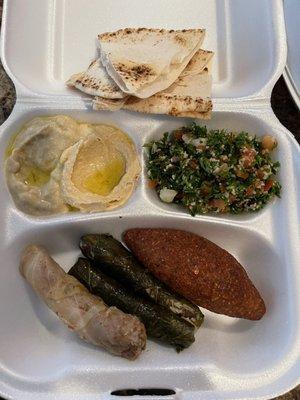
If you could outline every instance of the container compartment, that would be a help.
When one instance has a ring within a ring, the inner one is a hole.
[[[0,138],[0,146],[2,150],[0,156],[3,166],[5,162],[5,150],[10,145],[11,141],[24,124],[36,117],[48,116],[61,114],[68,115],[79,121],[94,123],[114,125],[124,131],[133,140],[142,167],[143,162],[141,155],[142,151],[143,135],[139,132],[143,132],[148,128],[144,121],[137,125],[137,121],[124,119],[124,115],[120,114],[95,112],[82,109],[60,109],[56,108],[29,108],[15,109],[10,118],[10,124],[2,130],[2,134]],[[117,215],[121,212],[125,213],[130,212],[139,207],[141,195],[141,179],[139,179],[135,189],[128,201],[122,206],[106,213],[112,215]],[[0,180],[5,188],[2,194],[5,202],[11,210],[15,210],[16,206],[12,198],[9,193],[5,179],[5,174],[1,174]],[[24,216],[24,218],[34,219],[40,221],[47,219],[52,219],[56,216],[35,217],[18,210],[17,213]],[[87,214],[74,212],[66,214],[59,214],[57,217],[62,219],[67,218],[72,218],[72,216],[78,214],[82,216]]]
[[[217,98],[254,96],[261,95],[261,89],[269,90],[279,74],[278,69],[284,67],[283,61],[285,49],[280,41],[279,35],[283,35],[284,23],[280,11],[280,0],[274,0],[271,5],[268,0],[255,0],[246,3],[242,0],[237,0],[233,3],[225,0],[188,0],[183,4],[181,0],[173,0],[171,9],[168,1],[154,0],[150,2],[135,0],[117,0],[113,2],[109,0],[43,0],[10,0],[5,19],[5,27],[2,43],[2,54],[4,54],[4,63],[15,83],[23,85],[35,94],[85,97],[78,92],[66,88],[65,83],[71,74],[85,70],[96,54],[96,34],[126,27],[163,27],[171,29],[194,28],[204,27],[208,31],[202,47],[215,51],[213,97]],[[23,29],[14,29],[21,24]],[[274,29],[278,35],[274,35]]]
[[[5,254],[7,261],[1,270],[0,290],[5,302],[0,302],[0,310],[2,317],[0,332],[2,339],[0,345],[1,360],[0,369],[4,380],[15,378],[20,385],[25,381],[34,386],[34,382],[39,382],[39,390],[50,384],[51,391],[55,381],[59,382],[58,392],[80,376],[80,387],[86,386],[86,394],[114,389],[125,382],[133,387],[140,385],[150,387],[157,384],[157,376],[166,372],[169,377],[165,382],[176,382],[176,387],[187,390],[192,379],[192,389],[200,392],[212,389],[226,391],[222,386],[222,379],[230,379],[230,389],[256,388],[262,374],[272,377],[275,369],[288,361],[294,346],[293,342],[299,323],[295,318],[299,310],[299,304],[293,301],[295,288],[289,285],[295,271],[289,268],[285,241],[277,242],[267,238],[264,232],[259,233],[241,226],[232,226],[216,221],[198,221],[190,217],[183,218],[167,216],[130,216],[121,218],[104,216],[87,221],[58,221],[52,224],[28,224],[27,229],[1,247],[1,254]],[[106,352],[84,343],[58,321],[56,317],[38,298],[20,276],[18,270],[20,250],[29,243],[38,243],[46,246],[55,259],[68,271],[79,254],[78,241],[82,234],[93,232],[110,233],[120,240],[124,231],[133,227],[167,227],[187,230],[205,236],[233,254],[245,268],[266,302],[267,312],[263,319],[256,322],[230,318],[203,310],[205,317],[205,322],[196,335],[196,342],[188,349],[178,354],[172,349],[149,340],[147,344],[147,349],[138,360],[133,363],[110,355]],[[220,381],[213,379],[220,376]]]
[[[26,122],[35,117],[62,114],[69,115],[75,119],[95,123],[104,123],[117,126],[129,135],[135,143],[143,170],[135,191],[127,203],[123,206],[107,213],[111,215],[126,214],[131,212],[136,213],[137,208],[146,214],[149,209],[155,208],[165,213],[171,213],[177,215],[189,215],[184,208],[174,204],[168,204],[161,202],[156,192],[148,187],[146,161],[147,163],[147,151],[142,146],[151,140],[161,138],[164,132],[170,131],[191,123],[191,119],[162,116],[151,116],[144,114],[135,114],[124,111],[116,113],[106,112],[94,112],[90,110],[76,109],[60,109],[55,106],[50,108],[23,109],[13,114],[9,124],[0,138],[0,146],[5,150],[11,138],[22,126]],[[195,219],[201,219],[209,217],[231,221],[250,221],[257,218],[264,218],[269,221],[275,219],[277,213],[284,213],[288,194],[291,187],[288,182],[292,177],[292,166],[290,162],[292,149],[289,138],[282,134],[282,130],[277,124],[274,128],[269,119],[262,119],[245,112],[222,112],[215,111],[211,121],[198,121],[199,125],[205,125],[211,128],[222,128],[231,131],[246,131],[253,135],[262,136],[266,134],[274,135],[278,142],[278,148],[273,153],[273,158],[281,162],[280,172],[278,176],[279,181],[283,183],[282,195],[281,199],[276,198],[262,210],[256,213],[248,213],[237,215],[224,214],[198,215]],[[64,215],[40,217],[26,216],[41,221],[55,218],[62,219],[70,219],[89,214],[75,213],[69,213]],[[12,210],[16,208],[9,192],[5,190],[3,194],[6,203]],[[5,157],[3,152],[0,157]]]
[[[265,120],[246,112],[222,112],[214,111],[211,121],[195,121],[201,126],[206,126],[210,129],[225,129],[229,132],[247,132],[253,136],[261,137],[268,134],[274,136],[278,142],[278,146],[272,153],[272,159],[281,162],[281,167],[277,179],[283,184],[282,195],[285,198],[287,188],[286,181],[286,176],[288,176],[287,168],[289,168],[286,158],[290,150],[290,144],[283,135],[279,126],[273,127],[269,121]],[[226,219],[232,221],[248,221],[260,217],[267,218],[272,215],[274,219],[282,206],[282,201],[276,197],[260,211],[252,213],[245,213],[237,215],[229,214],[210,214],[211,217]],[[146,148],[143,153],[144,161],[144,177],[145,183],[144,188],[146,197],[152,204],[163,212],[181,214],[185,215],[190,213],[182,207],[176,204],[169,204],[162,202],[154,189],[150,189],[147,184],[147,170],[146,166],[148,157]],[[192,120],[175,118],[162,119],[158,128],[151,131],[145,141],[158,140],[163,137],[163,132],[170,132],[183,126],[190,124]],[[205,218],[208,214],[195,216],[197,218]]]

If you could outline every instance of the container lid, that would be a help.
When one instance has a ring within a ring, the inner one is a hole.
[[[286,28],[287,33],[288,49],[288,53],[287,64],[284,75],[287,84],[297,106],[300,110],[300,48],[299,44],[300,30],[299,20],[300,12],[300,4],[299,0],[285,0],[284,5]]]
[[[96,56],[96,37],[100,33],[126,27],[143,27],[188,28],[205,27],[207,32],[203,47],[215,51],[213,75],[214,79],[213,90],[213,98],[269,97],[274,84],[284,68],[286,55],[284,25],[281,9],[282,5],[281,0],[253,0],[249,2],[238,0],[231,2],[223,0],[172,0],[172,6],[168,0],[143,1],[139,0],[42,0],[10,0],[4,14],[2,42],[2,60],[17,88],[19,97],[29,90],[30,95],[81,97],[85,96],[64,86],[66,81],[72,74],[86,69],[88,65]]]

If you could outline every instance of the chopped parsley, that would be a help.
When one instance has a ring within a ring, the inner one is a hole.
[[[165,133],[161,140],[151,142],[145,145],[148,150],[149,157],[147,163],[149,186],[156,190],[162,201],[180,204],[187,208],[191,215],[207,213],[232,213],[253,212],[262,209],[270,200],[276,196],[280,197],[281,185],[275,178],[280,166],[279,162],[272,161],[270,154],[277,144],[274,138],[266,136],[262,139],[250,135],[246,132],[235,133],[222,130],[209,130],[204,126],[199,126],[194,123],[190,126],[181,128],[170,133]]]

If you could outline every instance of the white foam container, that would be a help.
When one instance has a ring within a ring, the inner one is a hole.
[[[300,14],[300,2],[297,0],[284,0],[284,8],[286,28],[287,35],[288,51],[287,64],[284,73],[284,78],[291,94],[297,106],[300,111],[300,44],[299,46],[300,28],[299,22]]]
[[[300,234],[299,230],[300,152],[295,139],[277,120],[270,107],[270,91],[285,67],[286,55],[286,41],[281,0],[228,1],[224,0],[113,0],[8,0],[4,6],[1,52],[3,64],[16,86],[17,102],[12,114],[0,129],[1,166],[4,162],[4,151],[12,135],[26,121],[35,116],[63,113],[88,121],[113,123],[125,130],[135,141],[144,167],[145,155],[141,146],[151,138],[160,137],[162,133],[190,122],[186,119],[124,112],[109,113],[90,111],[90,99],[66,88],[64,82],[71,74],[84,68],[95,55],[95,38],[98,33],[127,26],[147,26],[176,28],[205,27],[208,33],[203,46],[216,52],[213,89],[214,113],[207,126],[249,131],[259,136],[268,133],[276,137],[279,144],[276,156],[281,163],[280,179],[283,185],[282,198],[268,205],[262,212],[240,216],[190,216],[181,209],[160,203],[153,191],[147,189],[145,170],[134,194],[125,206],[111,212],[86,215],[73,213],[45,218],[36,218],[24,214],[16,208],[8,192],[3,171],[0,176],[2,238],[0,245],[0,392],[4,397],[23,400],[118,399],[109,394],[114,390],[128,388],[167,388],[176,390],[176,394],[165,398],[178,400],[221,399],[267,399],[287,391],[300,382]],[[129,227],[169,227],[185,229],[207,237],[238,258],[265,299],[267,312],[262,321],[254,322],[230,318],[205,311],[205,322],[196,335],[196,342],[188,349],[178,354],[173,350],[148,340],[146,351],[134,362],[115,357],[80,340],[61,323],[36,296],[18,273],[19,252],[29,242],[44,244],[67,271],[78,255],[78,238],[86,232],[109,232],[118,238]],[[162,396],[152,396],[153,400],[162,399]]]

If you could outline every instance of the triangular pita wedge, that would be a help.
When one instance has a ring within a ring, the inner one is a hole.
[[[73,75],[67,82],[68,86],[77,88],[79,90],[90,95],[103,97],[112,99],[121,98],[125,96],[118,86],[108,74],[106,70],[102,65],[99,58],[91,63],[86,72],[81,73]]]
[[[93,102],[93,109],[98,110],[106,110],[115,111],[120,109],[125,103],[129,96],[123,93],[108,74],[99,59],[92,62],[86,72],[73,75],[68,81],[67,85],[78,89],[86,93],[96,96]],[[190,61],[186,68],[181,73],[180,77],[198,73],[202,71],[206,68],[210,73],[210,66],[213,56],[213,52],[211,51],[199,49]],[[96,76],[97,78],[97,82],[95,82]]]
[[[194,56],[171,87],[166,89],[159,93],[168,93],[169,91],[173,92],[177,85],[183,86],[186,76],[196,75],[204,71],[209,73],[211,68],[212,60],[214,54],[212,51],[199,49]],[[106,110],[115,111],[120,109],[126,102],[131,103],[137,103],[140,99],[136,97],[132,96],[127,96],[122,99],[115,99],[111,100],[96,96],[93,101],[93,110]],[[199,93],[203,97],[205,93],[201,93],[204,88],[200,85],[199,89]],[[200,82],[203,86],[203,77],[199,78]],[[207,97],[210,97],[210,92],[206,93]],[[209,89],[207,86],[205,90]],[[195,78],[194,81],[198,81]],[[155,95],[151,97],[152,99]]]
[[[212,109],[211,95],[212,83],[212,78],[210,72],[213,53],[203,50],[199,50],[182,73],[172,85],[166,89],[146,99],[129,98],[122,108],[133,111],[158,114],[167,114],[177,116],[185,116],[188,114],[196,114],[210,112]]]
[[[98,36],[101,62],[105,66],[108,73],[113,79],[123,92],[133,95],[140,98],[146,98],[169,87],[179,76],[203,42],[205,30],[201,29],[175,30],[154,29],[142,28],[127,28],[111,33],[105,33]]]
[[[160,113],[167,113],[198,112],[205,112],[211,108],[211,103],[210,99],[211,93],[211,77],[209,73],[213,56],[213,52],[200,49],[194,56],[180,76],[170,87],[161,92],[154,95],[147,99],[140,99],[130,95],[126,98],[113,100],[113,101],[99,97],[94,98],[93,103],[93,109],[98,110],[106,110],[115,111],[123,108],[143,112]]]
[[[126,99],[108,99],[97,97],[95,97],[93,101],[93,109],[99,111],[115,111],[119,110],[123,108],[126,109],[124,106]],[[181,112],[177,110],[176,117],[183,117],[196,118],[206,120],[211,118],[211,110],[203,112],[199,111],[190,112],[186,111]],[[131,111],[138,111],[140,110],[135,110],[131,109]],[[172,112],[168,113],[173,116]],[[147,113],[149,111],[142,111]],[[182,100],[178,99],[180,103],[180,101]],[[162,108],[160,105],[160,109]],[[144,100],[139,100],[142,101]]]
[[[188,75],[198,74],[205,70],[209,73],[211,73],[213,55],[215,54],[211,51],[202,49],[199,49],[192,58],[186,67],[179,76],[182,77]]]
[[[210,97],[212,83],[211,76],[206,72],[202,72],[201,74],[181,77],[169,88],[146,99],[137,99],[132,97],[124,104],[122,108],[129,110],[146,113],[177,115],[188,112],[189,113],[193,113],[206,112],[212,110],[212,103]]]

